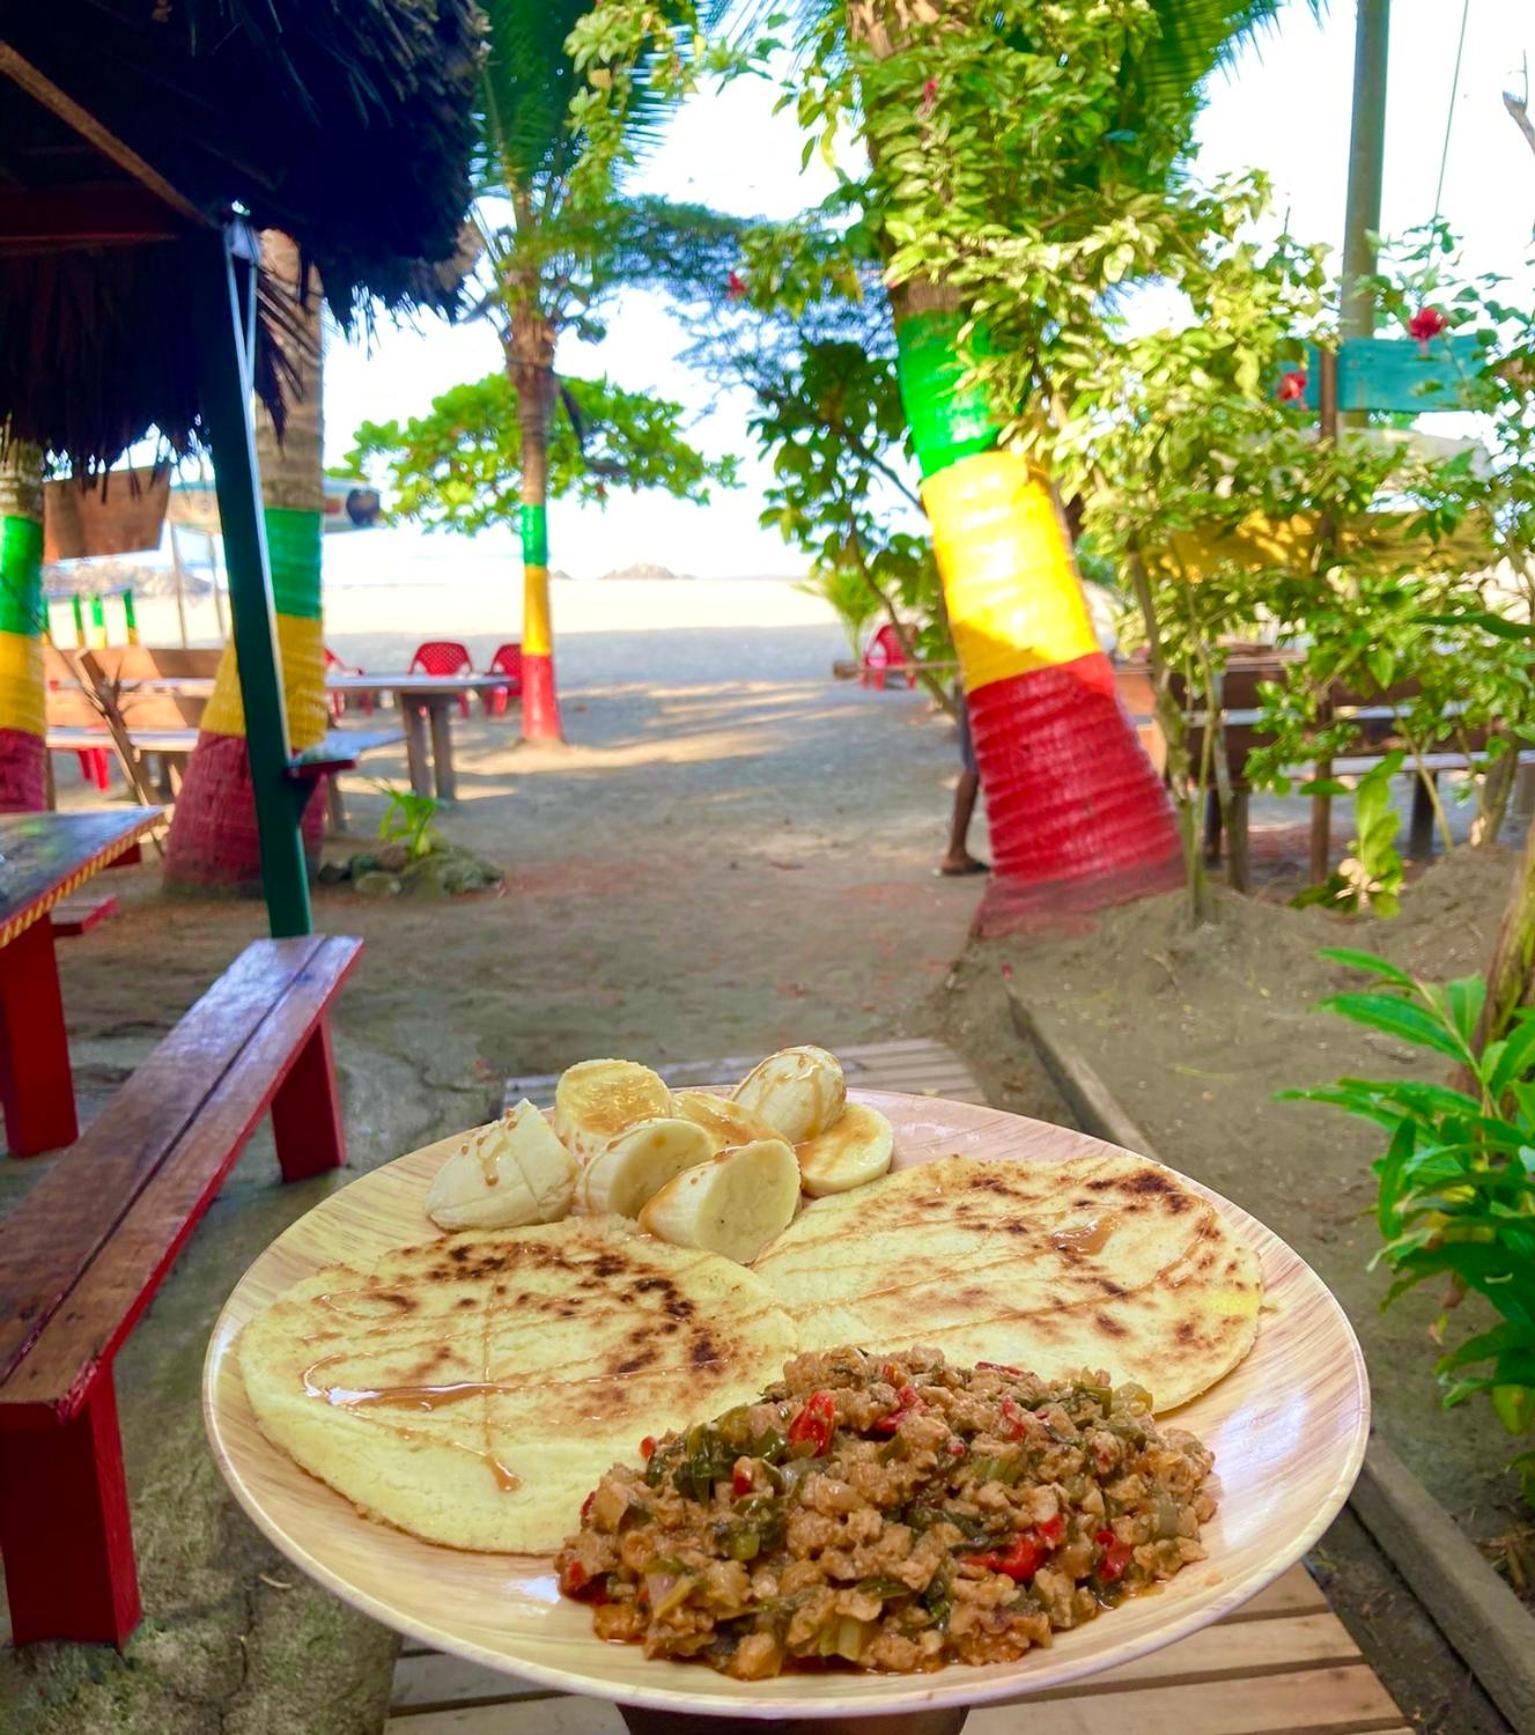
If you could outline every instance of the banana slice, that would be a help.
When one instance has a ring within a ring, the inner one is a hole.
[[[836,1121],[847,1098],[843,1068],[835,1056],[820,1047],[806,1045],[787,1048],[764,1059],[735,1090],[734,1101],[748,1113],[765,1122],[778,1135],[792,1145],[817,1137]]]
[[[655,1194],[681,1172],[708,1161],[713,1151],[706,1131],[692,1121],[676,1118],[651,1118],[630,1127],[608,1143],[587,1163],[580,1182],[581,1208],[590,1215],[614,1213],[633,1219]]]
[[[595,1059],[576,1064],[563,1073],[556,1088],[554,1131],[579,1158],[592,1157],[619,1134],[642,1120],[672,1115],[671,1094],[665,1082],[652,1070],[627,1060]]]
[[[706,1163],[683,1171],[658,1191],[639,1214],[640,1229],[672,1244],[709,1250],[746,1265],[793,1220],[801,1181],[792,1149],[783,1139],[769,1138],[725,1150]]]
[[[506,1228],[561,1219],[570,1211],[578,1172],[576,1160],[555,1135],[540,1112],[524,1098],[500,1120],[473,1130],[438,1170],[427,1193],[426,1212],[438,1227],[447,1231]]]
[[[825,1132],[796,1146],[803,1190],[814,1198],[844,1192],[879,1178],[889,1170],[893,1155],[893,1128],[887,1118],[874,1109],[860,1103],[848,1101],[841,1116]]]
[[[699,1090],[676,1092],[673,1099],[674,1113],[701,1126],[709,1137],[715,1154],[724,1149],[776,1136],[767,1124],[727,1098]]]

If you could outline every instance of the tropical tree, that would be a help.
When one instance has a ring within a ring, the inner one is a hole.
[[[556,366],[561,337],[600,338],[602,302],[621,284],[645,278],[647,225],[617,191],[623,171],[651,135],[663,102],[669,68],[652,66],[647,50],[671,6],[649,4],[630,36],[622,81],[601,67],[578,69],[566,43],[591,0],[485,0],[486,49],[481,68],[474,226],[480,251],[476,313],[491,322],[500,341],[512,402],[495,406],[501,414],[515,409],[516,433],[491,441],[484,413],[496,395],[491,381],[464,390],[474,394],[478,451],[494,443],[499,462],[513,467],[518,481],[523,570],[523,731],[527,739],[558,739],[562,732],[555,677],[548,577],[547,500],[571,470],[551,448],[557,416],[566,423],[562,440],[583,454],[585,485],[596,495],[610,483],[674,486],[663,465],[646,471],[646,458],[670,454],[683,461],[674,491],[696,499],[701,473],[728,480],[728,471],[707,466],[682,441],[673,405],[649,428],[653,441],[617,440],[623,451],[603,453],[598,398],[614,413],[607,430],[640,433],[634,402],[603,382],[563,382]],[[594,137],[583,124],[599,87],[604,91],[598,106],[610,124]]]
[[[37,448],[12,439],[0,427],[0,811],[37,811],[47,806],[42,634],[45,623],[41,589],[41,559],[43,543],[43,460]]]
[[[855,124],[868,151],[868,175],[841,186],[836,205],[881,263],[895,314],[903,394],[988,800],[1000,880],[992,906],[1069,896],[1091,904],[1178,880],[1178,842],[1165,797],[1117,701],[1112,671],[1095,638],[1049,473],[1053,430],[1091,366],[1104,304],[1130,278],[1157,273],[1197,242],[1212,208],[1181,180],[1203,81],[1244,36],[1278,11],[1279,0],[1108,0],[1092,7],[1042,6],[1035,0],[803,0],[788,21],[802,45],[791,102],[832,162],[839,133]],[[585,64],[601,67],[620,57],[644,10],[643,0],[607,0],[584,24],[578,48]]]
[[[312,279],[301,289],[301,261],[294,241],[274,230],[262,236],[262,253],[272,295],[283,304],[280,340],[291,394],[281,432],[263,406],[256,406],[256,443],[290,746],[295,753],[318,744],[327,731],[321,592],[321,555],[323,508],[323,352],[319,285]],[[186,889],[256,891],[261,884],[259,843],[235,647],[227,643],[174,812],[166,850],[166,883]],[[311,794],[303,819],[306,854],[317,860],[326,806],[317,787]]]

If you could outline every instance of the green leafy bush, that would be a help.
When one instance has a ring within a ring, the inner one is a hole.
[[[1322,884],[1308,887],[1291,900],[1294,906],[1322,905],[1333,910],[1355,914],[1369,912],[1385,918],[1398,914],[1405,869],[1396,844],[1401,818],[1391,803],[1390,784],[1405,762],[1405,753],[1397,750],[1359,778],[1353,791],[1356,831],[1349,853]],[[1321,779],[1303,786],[1305,792],[1316,795],[1349,793],[1343,784]]]
[[[1326,949],[1321,955],[1377,978],[1370,990],[1337,994],[1321,1002],[1324,1009],[1427,1051],[1456,1068],[1467,1089],[1421,1080],[1384,1081],[1345,1077],[1328,1087],[1279,1093],[1286,1099],[1327,1103],[1377,1124],[1388,1137],[1385,1152],[1373,1166],[1379,1181],[1377,1214],[1384,1245],[1376,1257],[1395,1274],[1384,1305],[1430,1278],[1447,1279],[1444,1309],[1433,1330],[1441,1342],[1450,1310],[1472,1289],[1499,1315],[1499,1323],[1462,1340],[1437,1361],[1448,1407],[1485,1392],[1503,1426],[1515,1436],[1535,1432],[1535,1081],[1535,1009],[1520,1009],[1503,1037],[1477,1049],[1486,985],[1478,975],[1440,985],[1424,984],[1382,958],[1354,950]],[[1534,1447],[1515,1458],[1527,1498],[1535,1500]]]
[[[404,844],[408,858],[413,861],[431,854],[441,840],[433,822],[442,805],[436,798],[378,781],[374,786],[386,796],[389,804],[379,822],[378,835],[382,842],[400,842]]]

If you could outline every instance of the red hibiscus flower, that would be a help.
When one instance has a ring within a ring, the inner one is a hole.
[[[924,116],[931,112],[937,101],[939,86],[937,78],[930,78],[923,84],[919,108],[919,112]]]
[[[1303,399],[1308,386],[1308,374],[1303,370],[1289,370],[1282,376],[1277,393],[1278,400],[1282,403],[1296,402]]]
[[[734,301],[744,298],[747,293],[747,284],[733,269],[729,274],[727,280],[727,292],[729,299]]]
[[[1445,315],[1435,307],[1423,306],[1406,322],[1409,334],[1418,341],[1426,354],[1429,341],[1442,333],[1447,327],[1448,321]]]

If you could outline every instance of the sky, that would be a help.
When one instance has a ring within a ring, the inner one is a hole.
[[[1470,268],[1503,271],[1535,293],[1527,263],[1535,225],[1535,157],[1501,104],[1503,88],[1522,89],[1525,56],[1535,63],[1535,5],[1529,0],[1393,0],[1382,231],[1391,234],[1431,219],[1448,123],[1442,214],[1462,235]],[[555,501],[550,508],[551,565],[585,578],[643,561],[701,577],[798,573],[804,563],[776,534],[758,527],[766,465],[752,453],[745,393],[722,393],[675,362],[687,335],[657,296],[630,293],[611,309],[601,345],[563,344],[558,364],[575,376],[605,371],[626,389],[655,391],[688,407],[691,437],[708,451],[741,454],[744,485],[701,508],[654,495],[613,492],[606,510]],[[1196,172],[1202,179],[1258,167],[1273,181],[1275,205],[1297,235],[1338,246],[1343,222],[1355,21],[1353,0],[1333,0],[1320,24],[1304,0],[1289,0],[1276,25],[1244,52],[1229,74],[1216,74],[1199,127]],[[776,92],[763,82],[742,81],[692,99],[676,117],[639,178],[639,188],[744,214],[786,216],[824,198],[832,181],[818,158],[801,174],[799,133],[791,114],[772,114]],[[334,340],[326,361],[327,460],[340,461],[359,422],[420,414],[438,392],[500,366],[499,346],[487,324],[451,327],[432,320],[413,328],[381,326],[370,349]],[[493,532],[477,539],[476,556],[511,550],[510,536]],[[448,553],[445,531],[430,539],[434,552]],[[1466,28],[1458,80],[1454,76],[1463,16]]]

